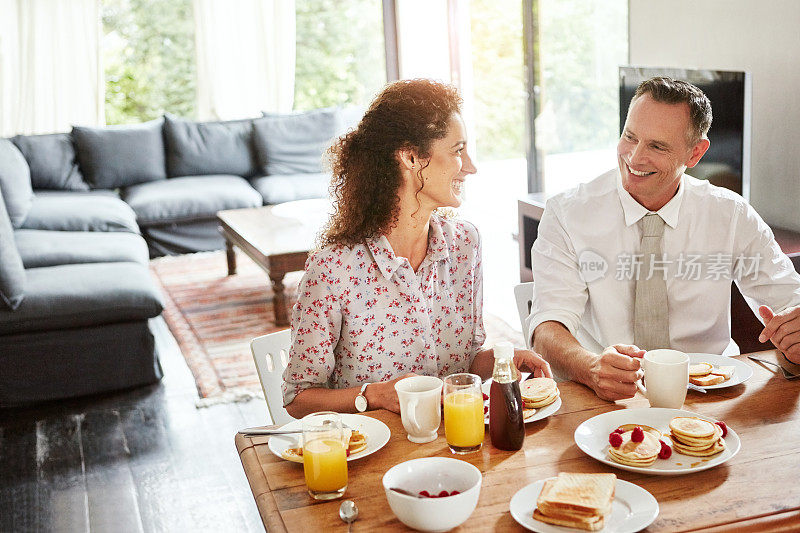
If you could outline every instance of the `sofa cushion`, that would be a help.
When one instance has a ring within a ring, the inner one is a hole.
[[[211,176],[193,176],[174,178],[163,181],[142,184],[126,188],[122,192],[122,199],[135,210],[138,222],[141,226],[213,218],[218,210],[260,206],[263,202],[260,194],[255,190],[242,177],[227,175],[213,175]]]
[[[139,235],[127,232],[86,232],[31,230],[21,229],[14,232],[14,239],[25,269],[70,264],[116,262],[133,262],[147,265],[149,258],[148,248],[143,238]]]
[[[254,139],[260,167],[262,172],[267,175],[282,174],[317,173],[322,171],[322,159],[323,153],[341,128],[340,112],[338,108],[326,108],[303,113],[287,114],[267,114],[263,117],[253,121]]]
[[[89,186],[84,180],[78,165],[75,151],[70,134],[65,133],[43,135],[17,136],[11,139],[24,156],[30,168],[30,177],[33,189],[71,190],[84,191],[89,190]]]
[[[164,143],[162,129],[163,119],[133,125],[114,126],[103,128],[73,127],[72,134],[82,172],[93,188],[110,189],[166,178]]]
[[[8,139],[0,139],[0,189],[2,189],[7,214],[14,228],[20,227],[27,216],[33,200],[33,193],[30,178],[30,172],[27,162],[17,147]]]
[[[80,192],[46,192],[38,191],[34,199],[34,203],[21,229],[29,229],[63,231],[125,231],[139,234],[139,230],[134,211],[115,195],[104,191]]]
[[[36,268],[27,270],[26,297],[15,312],[0,312],[0,334],[20,333],[28,331],[43,331],[61,328],[72,328],[145,319],[158,316],[163,308],[162,298],[147,267],[136,263],[93,263]]]
[[[331,179],[331,175],[324,173],[315,173],[311,174],[270,175],[251,179],[250,183],[261,195],[265,204],[273,204],[297,200],[327,197]]]
[[[26,278],[22,260],[14,241],[14,232],[3,201],[2,189],[0,187],[0,298],[6,307],[12,311],[18,308],[24,298],[25,284]]]
[[[252,138],[252,119],[200,123],[181,119],[170,115],[166,115],[164,128],[167,156],[168,177],[226,174],[249,177],[258,173]]]

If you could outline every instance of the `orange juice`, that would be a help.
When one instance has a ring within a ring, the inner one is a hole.
[[[444,401],[444,414],[446,439],[449,445],[461,448],[471,448],[481,445],[484,439],[485,430],[483,409],[484,405],[482,395],[477,394],[473,391],[456,391],[446,395]]]
[[[303,452],[304,473],[308,490],[313,493],[332,493],[338,491],[342,491],[346,488],[348,480],[346,449],[344,444],[341,440],[329,438],[322,438],[311,441],[304,445]]]

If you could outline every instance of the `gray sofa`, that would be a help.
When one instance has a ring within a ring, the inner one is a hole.
[[[200,123],[169,116],[139,125],[102,128],[74,127],[71,133],[0,138],[0,387],[0,406],[28,403],[109,391],[155,382],[162,377],[150,324],[163,310],[162,298],[148,270],[149,257],[221,249],[225,245],[217,230],[216,211],[326,196],[329,179],[320,166],[323,148],[356,121],[360,110],[332,108],[291,115],[266,114],[257,119]]]

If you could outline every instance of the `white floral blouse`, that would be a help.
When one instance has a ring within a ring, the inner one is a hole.
[[[483,294],[480,237],[475,226],[465,221],[444,219],[434,214],[430,222],[428,251],[416,274],[406,258],[396,257],[385,235],[352,247],[328,246],[309,255],[292,314],[292,341],[288,365],[284,373],[283,396],[285,405],[290,404],[298,393],[309,387],[347,388],[370,382],[385,381],[410,372],[438,376],[467,371],[485,339],[482,315]]]

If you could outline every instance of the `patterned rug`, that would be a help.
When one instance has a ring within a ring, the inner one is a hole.
[[[280,329],[274,323],[271,285],[265,273],[245,255],[237,254],[237,275],[227,276],[225,251],[163,257],[151,261],[151,269],[161,286],[165,302],[164,317],[194,377],[201,401],[199,405],[247,399],[263,395],[249,347],[251,339]],[[485,314],[484,319],[487,335],[487,347],[500,340],[510,340],[516,347],[524,345],[522,334],[497,317]],[[297,285],[303,272],[287,274],[284,282],[288,299],[293,302]]]

